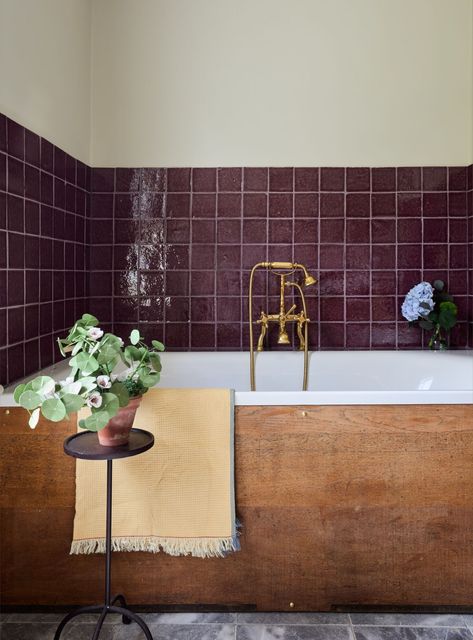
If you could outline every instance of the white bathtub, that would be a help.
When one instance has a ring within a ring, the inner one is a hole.
[[[250,392],[249,375],[249,354],[245,352],[172,352],[162,354],[163,369],[160,387],[227,387],[235,389],[236,405],[295,405],[444,404],[473,404],[473,351],[428,352],[423,351],[327,351],[310,353],[309,390],[305,392],[300,391],[302,384],[303,354],[298,352],[274,352],[256,354],[256,392]],[[68,368],[64,362],[44,370],[42,374],[66,377]],[[13,406],[13,385],[0,395],[0,406]]]

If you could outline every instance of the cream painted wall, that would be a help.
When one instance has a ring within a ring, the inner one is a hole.
[[[0,110],[77,157],[96,166],[330,165],[463,164],[473,162],[473,0],[0,0]]]
[[[92,164],[96,166],[355,165],[465,164],[473,161],[472,0],[93,0],[92,57]]]
[[[59,146],[75,157],[85,162],[90,161],[90,36],[91,0],[0,0],[0,111]]]

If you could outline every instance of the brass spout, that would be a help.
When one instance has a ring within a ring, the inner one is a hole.
[[[289,337],[286,331],[284,330],[279,332],[279,335],[277,343],[283,345],[289,345],[290,343]]]
[[[296,323],[297,333],[299,340],[299,349],[304,352],[303,390],[307,390],[308,376],[308,324],[310,320],[307,315],[306,302],[302,287],[296,282],[287,282],[286,277],[297,270],[302,270],[304,278],[303,286],[311,286],[317,282],[316,278],[309,274],[305,266],[295,262],[260,262],[251,269],[249,288],[250,354],[250,376],[251,390],[255,390],[255,369],[253,321],[253,309],[252,305],[254,272],[259,268],[273,270],[280,279],[280,298],[279,313],[267,313],[263,311],[256,323],[261,325],[261,331],[257,345],[257,351],[264,351],[264,340],[270,323],[279,323],[278,345],[290,345],[290,340],[286,328],[288,322]],[[296,305],[292,305],[290,309],[286,312],[285,289],[289,286],[294,288],[300,293],[302,304],[302,309],[299,313],[295,313]],[[277,273],[281,270],[287,273]]]

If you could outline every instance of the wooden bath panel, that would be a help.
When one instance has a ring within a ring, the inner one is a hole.
[[[470,405],[427,405],[419,406],[380,406],[236,407],[236,471],[237,509],[243,523],[242,551],[223,559],[174,558],[163,554],[114,553],[112,590],[124,592],[134,604],[170,606],[181,605],[235,606],[265,610],[289,610],[292,601],[296,610],[328,610],[335,606],[369,605],[473,605],[473,411]],[[74,510],[74,461],[62,452],[63,439],[76,430],[73,422],[49,423],[42,420],[34,432],[29,430],[22,409],[0,409],[0,478],[2,487],[0,521],[1,600],[3,605],[61,605],[84,604],[101,600],[103,585],[103,556],[69,556]]]

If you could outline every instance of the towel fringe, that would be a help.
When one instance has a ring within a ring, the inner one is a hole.
[[[131,538],[123,537],[112,539],[112,551],[119,552],[126,552],[137,551],[157,553],[161,551],[173,556],[190,555],[201,558],[224,557],[230,552],[239,550],[239,542],[236,537],[216,538],[183,539],[154,537],[135,537]],[[77,540],[72,542],[70,555],[101,553],[105,553],[105,539],[101,538]]]

